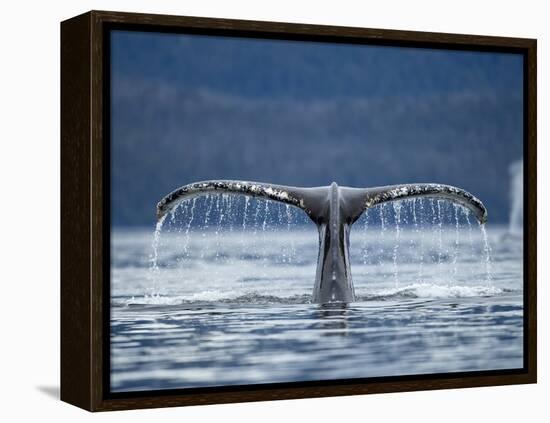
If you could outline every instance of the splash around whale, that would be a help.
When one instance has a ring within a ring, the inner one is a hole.
[[[231,193],[267,199],[287,204],[303,210],[317,226],[319,235],[319,248],[315,281],[313,292],[313,301],[321,304],[354,302],[356,298],[354,290],[350,265],[349,240],[351,227],[366,210],[383,203],[417,197],[429,197],[453,202],[471,210],[481,225],[487,222],[487,211],[482,202],[467,191],[453,186],[431,183],[408,184],[366,188],[341,187],[334,182],[329,186],[309,188],[277,185],[267,183],[225,180],[213,180],[193,183],[181,187],[166,195],[157,205],[157,219],[161,219],[181,202],[194,197],[218,193],[223,194]]]

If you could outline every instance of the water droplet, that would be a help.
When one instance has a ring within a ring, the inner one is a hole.
[[[452,260],[453,270],[452,277],[455,284],[457,280],[458,269],[457,265],[457,261],[459,253],[460,241],[460,230],[459,217],[458,213],[459,207],[456,203],[453,203],[454,214],[455,226],[455,236],[453,254],[453,262]]]
[[[398,258],[398,254],[400,238],[401,209],[401,205],[400,201],[393,201],[393,206],[395,221],[395,234],[393,252],[393,274],[395,286],[397,289],[399,286],[399,279]]]
[[[486,285],[491,287],[492,281],[492,269],[491,248],[489,242],[485,224],[480,224],[480,226],[483,237],[484,244],[485,262]]]
[[[159,271],[158,262],[158,252],[160,240],[160,237],[165,219],[166,219],[167,215],[165,215],[158,219],[156,224],[152,242],[152,246],[153,254],[152,252],[151,262],[150,273],[152,281],[151,294],[154,295],[158,295],[158,275]]]

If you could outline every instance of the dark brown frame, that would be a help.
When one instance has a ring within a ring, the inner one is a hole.
[[[537,372],[536,305],[536,39],[527,39],[342,27],[97,11],[91,11],[61,23],[61,400],[91,411],[111,410],[315,397],[531,383],[536,383]],[[109,162],[105,160],[107,138],[104,133],[109,117],[104,96],[110,86],[105,77],[106,59],[109,49],[107,31],[114,27],[127,29],[146,28],[150,31],[189,32],[268,38],[325,40],[335,42],[516,52],[524,55],[524,202],[525,206],[524,249],[525,258],[524,305],[524,368],[519,370],[399,377],[297,384],[252,385],[232,388],[151,392],[146,395],[114,395],[104,391],[109,343],[106,339],[109,327],[105,312],[109,308],[108,276],[105,270],[109,263],[109,240],[104,230],[109,227],[108,197],[109,193]]]

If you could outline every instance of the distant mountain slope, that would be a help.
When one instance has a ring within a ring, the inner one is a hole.
[[[217,37],[127,32],[116,31],[113,35],[112,52],[112,68],[115,75],[124,78],[163,82],[174,87],[193,89],[199,87],[229,95],[248,97],[310,99],[341,97],[365,97],[395,95],[425,95],[458,91],[506,91],[519,92],[521,88],[522,56],[512,54],[490,54],[477,52],[356,45]]]
[[[285,184],[311,186],[328,184],[333,180],[342,185],[369,186],[408,182],[438,182],[456,185],[471,191],[485,202],[493,222],[508,220],[508,164],[522,156],[521,98],[516,91],[480,89],[419,94],[338,97],[306,96],[302,100],[280,96],[241,96],[172,84],[169,80],[116,78],[113,90],[112,148],[113,168],[112,175],[113,225],[151,225],[154,218],[154,206],[161,196],[180,185],[203,179],[226,178],[257,180]]]

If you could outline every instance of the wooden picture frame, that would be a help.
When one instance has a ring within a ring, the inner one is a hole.
[[[91,411],[113,410],[332,396],[500,385],[536,383],[537,367],[536,306],[536,40],[528,39],[328,26],[99,11],[91,11],[61,23],[61,400]],[[513,52],[523,54],[524,84],[524,213],[524,365],[522,369],[444,374],[310,382],[162,391],[155,392],[114,394],[108,391],[109,365],[109,265],[110,243],[106,231],[110,228],[108,136],[110,115],[108,104],[109,82],[109,30],[118,29],[239,36],[277,39],[318,40],[333,42],[483,51]]]

